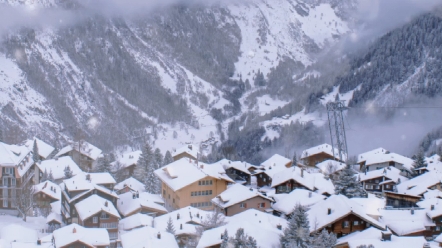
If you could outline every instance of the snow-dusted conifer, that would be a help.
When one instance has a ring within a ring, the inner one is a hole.
[[[173,162],[174,161],[172,156],[170,152],[171,151],[167,151],[165,154],[163,162],[163,165],[167,165]]]
[[[313,237],[311,247],[314,248],[325,248],[334,247],[337,241],[337,238],[335,234],[334,233],[330,233],[325,229],[322,230],[322,231]]]
[[[41,178],[41,182],[47,181],[49,176],[48,172],[47,174],[47,170],[46,167],[43,173]]]
[[[248,239],[247,241],[248,236],[245,233],[243,228],[239,228],[236,233],[234,238],[232,238],[232,243],[234,248],[241,248],[246,247],[247,243]]]
[[[297,155],[295,150],[292,161],[292,165],[293,167],[297,166],[298,160]]]
[[[155,169],[155,159],[154,154],[150,145],[146,144],[143,148],[142,152],[140,156],[137,164],[137,168],[135,170],[135,178],[141,182],[145,184],[145,188],[148,193],[156,194],[160,193],[158,186],[158,179],[154,173]]]
[[[294,210],[289,219],[288,226],[284,231],[284,232],[280,239],[281,247],[286,248],[298,247],[301,248],[308,248],[310,243],[309,228],[309,223],[307,215],[307,208],[297,203]]]
[[[103,172],[112,173],[111,166],[109,159],[109,155],[105,154],[104,155],[100,157],[97,159],[96,172]]]
[[[163,156],[160,150],[161,149],[156,148],[154,152],[155,164],[155,169],[158,169],[162,167],[163,165]]]
[[[222,235],[222,242],[220,246],[220,248],[228,248],[229,246],[229,238],[228,233],[226,228],[224,232]]]
[[[412,165],[412,174],[413,176],[417,176],[418,175],[414,169],[418,169],[420,168],[427,167],[427,163],[426,163],[424,154],[421,150],[415,157],[414,161]]]
[[[172,219],[171,218],[170,216],[167,223],[166,232],[168,232],[174,235],[175,234],[175,230]]]
[[[48,175],[47,180],[53,182],[54,182],[54,177],[53,176],[52,169],[51,169]]]
[[[39,162],[40,160],[40,158],[38,148],[37,141],[38,140],[34,139],[33,148],[33,159],[35,163]]]
[[[73,172],[70,168],[70,166],[66,166],[64,170],[64,175],[65,179],[68,179],[73,177]]]
[[[358,180],[358,179],[353,171],[350,167],[351,166],[347,165],[346,168],[340,171],[334,182],[335,188],[335,194],[340,194],[345,196],[349,198],[360,197],[364,198],[368,196],[362,185]]]

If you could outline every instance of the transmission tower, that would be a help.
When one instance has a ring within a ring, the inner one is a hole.
[[[348,151],[345,130],[344,122],[343,111],[347,109],[347,108],[342,100],[338,100],[336,101],[327,103],[326,108],[327,108],[329,125],[331,141],[332,149],[332,153],[335,157],[335,149],[338,150],[339,155],[339,159],[344,162],[346,162],[348,155]]]

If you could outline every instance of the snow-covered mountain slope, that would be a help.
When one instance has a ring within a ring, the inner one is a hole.
[[[247,106],[238,101],[247,90],[240,82],[248,80],[251,86],[258,70],[265,75],[287,58],[306,66],[315,62],[317,54],[339,40],[339,37],[350,31],[346,14],[354,5],[355,0],[341,1],[337,4],[333,1],[256,0],[222,6],[194,6],[174,5],[154,13],[149,12],[140,18],[111,18],[95,15],[70,25],[54,28],[28,27],[18,30],[13,30],[3,36],[0,48],[0,94],[1,122],[5,139],[16,142],[16,132],[11,132],[15,127],[24,132],[33,132],[45,139],[54,141],[85,136],[91,138],[96,145],[108,149],[114,144],[127,144],[141,142],[139,129],[147,129],[157,146],[164,150],[178,147],[187,142],[199,143],[220,141],[217,113],[227,118],[240,115],[249,110]],[[268,112],[284,105],[288,101],[263,93],[257,101],[265,103],[258,106],[259,111]],[[5,0],[0,1],[13,6],[22,5],[50,8],[61,8],[68,5],[57,1],[22,1]],[[82,11],[81,6],[67,11]],[[270,99],[274,99],[275,107],[269,106]]]

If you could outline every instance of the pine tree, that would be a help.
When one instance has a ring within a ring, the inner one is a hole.
[[[171,164],[170,163],[174,162],[173,158],[170,152],[171,151],[167,151],[164,157],[163,163],[163,167],[165,165]]]
[[[3,142],[4,140],[3,133],[2,129],[0,129],[0,142]]]
[[[303,205],[297,204],[292,214],[291,215],[288,224],[288,228],[284,229],[284,233],[280,239],[281,247],[286,248],[298,247],[301,248],[308,248],[310,243],[309,228],[309,223],[307,215],[307,209]]]
[[[37,144],[37,141],[38,140],[34,139],[33,150],[33,159],[35,163],[39,162],[40,158]]]
[[[161,149],[156,148],[154,153],[155,163],[156,166],[155,169],[158,169],[162,167],[163,165],[163,156],[160,150]]]
[[[52,169],[51,169],[47,178],[48,181],[53,182],[54,182],[54,178],[52,173]]]
[[[422,167],[427,167],[427,164],[425,160],[424,154],[421,150],[417,155],[413,156],[415,158],[413,163],[412,166],[412,176],[416,176],[418,175],[415,169],[424,168]]]
[[[344,195],[349,198],[357,197],[361,197],[363,198],[367,197],[367,194],[362,185],[355,176],[353,171],[348,164],[347,167],[339,172],[339,173],[334,182],[335,188],[335,194],[340,194]]]
[[[70,170],[70,166],[66,166],[64,170],[64,175],[65,179],[68,179],[73,177],[73,173],[71,169]]]
[[[292,166],[295,167],[297,166],[298,160],[297,155],[295,150],[292,161]]]
[[[168,232],[174,235],[175,233],[175,229],[171,218],[170,216],[167,223],[166,232]]]
[[[257,247],[257,243],[256,239],[251,236],[248,236],[247,242],[246,245],[247,248],[257,248],[258,246]]]
[[[44,182],[48,180],[49,176],[47,172],[46,167],[41,178],[41,182]]]
[[[311,247],[314,248],[325,248],[334,247],[337,241],[337,238],[335,234],[334,233],[330,233],[325,229],[321,230],[323,231],[313,237]]]
[[[154,173],[155,169],[155,159],[154,154],[150,145],[146,144],[143,149],[137,164],[135,171],[135,178],[141,182],[145,184],[146,192],[154,194],[160,194],[158,186],[159,184],[159,180]]]
[[[111,165],[109,159],[109,155],[105,154],[104,155],[98,158],[96,164],[96,172],[105,172],[110,173],[112,172]]]
[[[239,228],[236,233],[234,238],[232,239],[232,243],[234,248],[241,248],[246,247],[247,243],[247,239],[248,237],[245,233],[243,228]]]
[[[228,233],[226,228],[222,236],[222,242],[220,248],[228,248],[229,246],[229,238]]]

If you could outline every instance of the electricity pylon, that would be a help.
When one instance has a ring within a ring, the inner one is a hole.
[[[338,100],[336,101],[327,103],[326,108],[327,108],[329,125],[331,141],[332,149],[332,153],[336,158],[335,149],[338,150],[339,158],[341,161],[345,162],[347,161],[348,153],[347,142],[346,138],[344,122],[343,111],[347,109],[347,108],[342,100]]]

